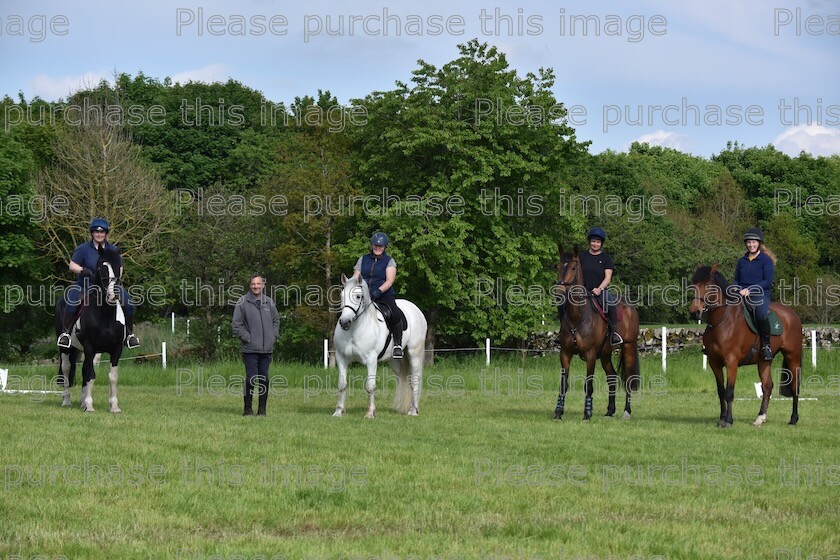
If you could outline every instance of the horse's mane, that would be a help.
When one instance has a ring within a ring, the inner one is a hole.
[[[724,290],[729,287],[729,283],[720,271],[716,270],[713,277],[712,274],[712,267],[708,266],[704,266],[697,268],[692,278],[692,283],[706,283],[711,281],[720,288]]]
[[[698,268],[697,268],[692,278],[692,284],[704,283],[711,282],[717,286],[725,296],[727,302],[732,303],[739,301],[737,296],[734,295],[730,289],[730,284],[729,283],[720,271],[716,270],[712,276],[712,267],[708,266],[703,266]]]

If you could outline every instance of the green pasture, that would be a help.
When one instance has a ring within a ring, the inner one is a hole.
[[[361,367],[351,369],[347,416],[334,419],[336,370],[274,362],[270,374],[274,381],[266,418],[241,417],[241,364],[172,363],[165,371],[158,364],[126,362],[120,366],[120,415],[108,414],[107,366],[100,366],[94,390],[95,414],[79,411],[79,385],[72,390],[73,408],[60,408],[60,394],[0,395],[3,436],[0,488],[0,557],[133,558],[513,558],[827,558],[840,552],[837,523],[840,518],[840,352],[821,351],[819,368],[812,371],[807,351],[802,397],[799,426],[789,427],[790,401],[772,401],[766,426],[752,427],[759,403],[754,394],[755,368],[743,368],[738,383],[734,428],[717,430],[718,404],[711,371],[703,371],[699,350],[669,355],[668,372],[662,372],[659,355],[643,358],[642,389],[633,401],[633,419],[603,418],[606,401],[603,371],[596,370],[595,418],[583,423],[582,362],[573,362],[572,385],[563,422],[552,421],[559,370],[557,356],[496,355],[488,369],[481,354],[444,358],[426,370],[419,419],[400,415],[389,409],[395,380],[380,369],[377,420],[365,420],[366,398]],[[55,367],[9,366],[9,389],[49,390]]]

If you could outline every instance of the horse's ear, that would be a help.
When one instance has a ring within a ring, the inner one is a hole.
[[[698,260],[696,268],[699,269],[701,269],[703,266],[702,262]]]
[[[557,244],[558,253],[562,258],[563,252],[563,247],[561,243],[559,241]]]
[[[579,248],[577,244],[575,244],[573,248],[573,253],[576,258],[579,253]]]
[[[720,264],[721,263],[716,263],[712,266],[711,270],[711,274],[713,275],[718,271]]]
[[[341,279],[341,284],[342,286],[346,285],[348,279],[346,275],[343,273],[342,272]]]

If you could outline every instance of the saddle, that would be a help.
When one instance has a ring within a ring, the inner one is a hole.
[[[605,322],[609,323],[609,321],[606,310],[604,310],[600,302],[600,297],[593,297],[591,298],[593,309]],[[623,318],[623,314],[622,307],[616,303],[616,319],[617,323],[621,322]]]
[[[388,328],[388,334],[384,345],[377,358],[377,359],[381,359],[384,355],[391,343],[392,338],[391,313],[390,308],[382,303],[382,305],[377,302],[372,302],[382,316],[384,321]],[[408,327],[407,320],[404,313],[396,306],[397,311],[400,316],[400,323],[401,331],[405,331]]]
[[[388,325],[390,331],[391,319],[391,311],[389,307],[383,304],[377,303],[379,302],[374,302],[374,305],[378,311],[382,314],[384,322]],[[405,331],[408,327],[407,320],[404,313],[397,307],[397,311],[400,317],[400,324],[403,331]]]
[[[774,310],[769,309],[768,314],[768,320],[770,324],[770,334],[777,336],[782,335],[783,329],[782,324]],[[757,328],[750,308],[744,303],[742,306],[746,322],[752,332],[758,334]]]
[[[756,336],[756,340],[743,358],[739,362],[738,366],[750,365],[756,363],[756,357],[758,354],[761,342],[753,316],[750,308],[744,303],[742,307],[746,321],[750,329]],[[782,324],[774,310],[770,309],[768,312],[768,320],[770,324],[770,335],[781,335],[783,331]]]

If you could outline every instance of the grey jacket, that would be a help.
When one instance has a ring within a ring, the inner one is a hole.
[[[274,301],[269,297],[262,294],[258,300],[253,294],[249,292],[240,298],[235,305],[232,322],[233,333],[242,341],[241,352],[246,353],[272,353],[274,345],[279,335],[279,316]]]

